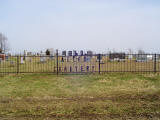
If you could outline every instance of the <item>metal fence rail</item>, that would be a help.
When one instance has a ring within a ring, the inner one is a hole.
[[[64,56],[56,54],[55,56],[6,56],[5,59],[0,58],[0,72],[1,74],[10,73],[52,73],[56,74],[71,73],[95,73],[114,72],[160,72],[160,54],[127,54],[123,55],[109,54],[98,54],[94,55],[72,56]]]

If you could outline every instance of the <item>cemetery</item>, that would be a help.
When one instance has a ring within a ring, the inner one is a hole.
[[[159,54],[157,54],[155,59],[155,54],[143,54],[145,55],[137,54],[113,53],[107,54],[95,54],[94,55],[92,51],[87,51],[86,53],[83,51],[77,52],[76,50],[70,51],[62,51],[62,54],[58,54],[58,56],[54,53],[47,50],[47,52],[42,52],[36,55],[31,52],[27,52],[23,55],[16,55],[16,56],[0,54],[0,73],[52,73],[56,73],[57,75],[57,71],[60,73],[70,73],[80,73],[105,72],[160,72],[160,67]]]
[[[160,120],[160,49],[159,45],[160,41],[160,0],[0,0],[0,120]]]
[[[22,117],[23,116],[32,116],[36,117],[43,116],[51,118],[63,119],[64,118],[71,118],[76,114],[75,118],[86,118],[86,114],[88,119],[100,117],[105,119],[107,114],[113,114],[112,117],[121,116],[130,116],[127,114],[133,115],[139,118],[139,113],[135,115],[135,110],[138,113],[142,110],[141,115],[146,115],[146,109],[148,113],[157,118],[156,114],[153,114],[154,111],[159,111],[159,101],[160,97],[158,92],[159,88],[159,78],[160,67],[159,54],[148,54],[144,55],[138,54],[110,53],[112,54],[95,54],[90,51],[85,52],[81,51],[79,52],[75,50],[71,51],[63,51],[58,53],[51,53],[49,49],[45,52],[42,52],[35,54],[28,52],[22,55],[0,55],[0,72],[2,76],[0,80],[0,89],[1,93],[0,104],[0,114],[11,116],[11,110],[13,115]],[[142,73],[143,72],[150,72],[150,74],[132,74],[132,72]],[[95,116],[90,117],[90,113]],[[34,73],[32,74],[23,74],[25,73]],[[116,109],[118,104],[119,110]],[[14,73],[9,75],[8,73]],[[154,103],[152,102],[154,97]],[[153,74],[154,72],[158,74]],[[79,75],[84,74],[86,75]]]

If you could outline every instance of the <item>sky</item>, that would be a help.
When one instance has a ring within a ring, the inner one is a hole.
[[[26,50],[35,52],[51,48],[62,50],[92,50],[98,52],[105,52],[109,50],[119,51],[121,52],[130,49],[134,51],[141,49],[151,53],[155,52],[160,53],[160,0],[0,0],[0,32],[4,34],[8,37],[8,41],[10,46],[11,52],[18,52]]]

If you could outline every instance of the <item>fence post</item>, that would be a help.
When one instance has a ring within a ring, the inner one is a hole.
[[[57,63],[56,61],[57,67],[57,76],[59,72],[58,69],[58,49],[56,51],[56,56],[57,60],[56,58]]]
[[[155,53],[154,58],[154,72],[156,73],[157,72],[156,67],[156,62],[157,56],[156,58],[157,55]]]
[[[98,58],[99,66],[99,75],[101,71],[101,64],[100,66],[101,62],[100,64],[101,60],[100,62],[101,54],[98,54]]]
[[[19,56],[17,56],[17,75],[19,72]]]

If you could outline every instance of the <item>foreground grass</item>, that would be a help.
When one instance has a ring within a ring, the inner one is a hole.
[[[160,119],[160,76],[155,74],[122,74],[116,74],[94,75],[59,75],[59,76],[48,74],[35,74],[15,75],[11,75],[0,77],[0,113],[1,119],[5,118],[10,119],[14,118],[19,119],[23,119],[27,118],[32,119]]]

